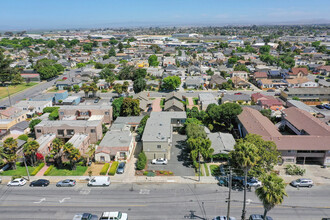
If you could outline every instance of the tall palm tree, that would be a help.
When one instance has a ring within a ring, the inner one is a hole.
[[[85,98],[88,98],[88,94],[90,90],[89,86],[84,83],[81,88],[84,92],[85,94]]]
[[[51,155],[53,156],[56,166],[59,167],[62,165],[62,152],[63,146],[64,144],[62,140],[58,138],[55,138],[52,142],[52,146]]]
[[[10,137],[5,140],[3,146],[3,154],[7,162],[10,163],[13,170],[16,170],[16,166],[17,154],[16,155],[17,149],[17,142],[14,138]]]
[[[243,169],[245,178],[244,185],[244,197],[242,215],[240,219],[245,220],[246,208],[246,192],[247,174],[250,169],[258,163],[259,157],[257,153],[258,149],[255,145],[248,142],[239,141],[234,147],[234,151],[230,151],[230,157],[233,161],[233,162],[237,164]]]
[[[39,143],[37,141],[33,140],[34,141],[30,141],[25,144],[23,148],[24,152],[24,154],[28,156],[30,159],[31,164],[33,167],[36,161],[36,154],[39,147]]]
[[[93,159],[91,158],[94,158],[95,154],[95,145],[89,145],[88,150],[89,148],[88,153],[88,157],[89,161]]]
[[[92,82],[89,87],[89,90],[92,91],[93,95],[94,98],[96,95],[97,90],[98,92],[98,88],[95,82]]]
[[[81,157],[80,152],[77,148],[74,147],[72,143],[66,143],[63,148],[63,150],[65,154],[65,155],[69,160],[71,165],[71,169],[75,169],[75,165],[76,163],[80,158]]]
[[[282,203],[284,199],[284,196],[288,196],[287,195],[285,191],[285,184],[282,178],[273,173],[269,174],[267,174],[261,179],[262,183],[262,187],[257,188],[255,192],[257,196],[263,204],[264,208],[264,212],[263,219],[265,220],[266,218],[267,212],[268,212],[277,205]]]

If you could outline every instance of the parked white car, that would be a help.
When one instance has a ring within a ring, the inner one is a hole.
[[[127,220],[128,218],[128,217],[127,213],[117,212],[103,212],[100,218],[100,220]]]
[[[158,159],[153,159],[151,163],[153,164],[162,165],[166,165],[168,162],[168,160],[163,158],[156,158]]]
[[[28,182],[24,179],[22,178],[18,178],[13,180],[9,182],[8,182],[7,186],[23,186]]]

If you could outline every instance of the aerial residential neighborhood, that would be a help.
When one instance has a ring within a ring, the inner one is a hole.
[[[299,13],[287,20],[271,14],[265,15],[265,22],[259,21],[254,13],[244,22],[237,17],[227,24],[213,25],[208,15],[196,15],[204,26],[192,18],[193,25],[168,24],[146,25],[92,25],[87,21],[99,22],[73,11],[81,26],[54,15],[58,24],[45,29],[41,20],[30,25],[16,25],[12,15],[0,15],[0,219],[142,219],[194,219],[215,220],[330,219],[329,199],[330,171],[330,31],[327,10],[330,6],[326,1],[321,0],[325,9],[305,1],[299,7],[309,6],[325,13],[307,23]],[[131,7],[124,15],[135,17],[141,22]],[[218,14],[215,19],[228,19],[226,14]],[[258,4],[252,3],[257,14]],[[86,12],[85,6],[76,6]],[[166,7],[170,16],[172,9]],[[114,15],[103,15],[110,19]],[[187,6],[192,12],[194,6]],[[172,15],[180,20],[181,16]]]

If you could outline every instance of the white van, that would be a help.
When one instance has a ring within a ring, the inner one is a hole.
[[[96,176],[98,177],[94,177],[90,179],[87,185],[90,186],[109,186],[110,184],[110,177],[104,176]]]

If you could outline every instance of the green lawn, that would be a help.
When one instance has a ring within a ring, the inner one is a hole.
[[[81,176],[86,172],[87,168],[87,166],[78,166],[77,165],[76,170],[63,169],[59,169],[55,167],[51,170],[47,176]]]
[[[25,166],[16,166],[16,170],[7,170],[1,173],[0,172],[0,176],[12,176],[16,175],[21,176],[27,176],[26,170]],[[28,166],[29,173],[31,174],[36,167],[34,167]]]
[[[204,163],[204,165],[206,176],[209,176],[209,172],[208,167],[206,163]]]
[[[211,175],[214,176],[219,176],[220,174],[219,166],[217,165],[210,165]]]
[[[160,107],[163,108],[164,108],[165,102],[165,98],[162,98],[160,101]]]
[[[32,82],[28,84],[24,83],[19,85],[13,86],[9,86],[8,88],[10,95],[12,95],[18,92],[22,91],[35,85],[39,83],[33,82]],[[8,96],[7,88],[5,87],[0,87],[0,99],[2,99]]]
[[[194,105],[198,105],[198,102],[199,98],[195,98],[197,97],[193,98],[193,103]]]

